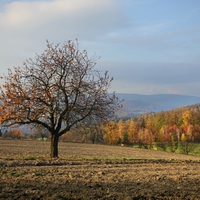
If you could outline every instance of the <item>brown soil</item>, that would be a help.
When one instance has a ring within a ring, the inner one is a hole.
[[[97,199],[118,199],[122,200],[141,199],[200,199],[200,157],[190,156],[154,151],[124,147],[109,146],[85,144],[78,144],[59,142],[60,159],[48,159],[49,149],[49,142],[10,140],[0,140],[0,199],[47,199],[51,200],[62,199],[78,199],[82,200]]]

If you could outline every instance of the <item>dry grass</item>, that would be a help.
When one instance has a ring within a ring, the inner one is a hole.
[[[63,159],[152,159],[175,160],[200,160],[200,157],[196,156],[190,156],[181,154],[169,153],[160,151],[140,149],[138,148],[123,147],[119,146],[114,146],[91,144],[73,143],[59,142],[59,157]],[[46,141],[20,140],[0,140],[0,158],[5,159],[22,159],[49,158],[50,148],[50,141]]]

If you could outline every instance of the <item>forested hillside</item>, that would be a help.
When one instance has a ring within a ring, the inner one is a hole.
[[[172,152],[176,152],[178,151],[187,154],[197,148],[197,154],[200,154],[200,150],[197,144],[200,143],[200,104],[195,104],[185,107],[181,107],[170,111],[154,112],[149,113],[130,118],[122,118],[114,121],[110,121],[106,124],[100,125],[92,125],[89,127],[80,127],[71,131],[70,133],[63,136],[62,140],[72,140],[82,142],[88,142],[90,141],[100,143],[115,145],[122,145],[137,146],[141,148],[169,151]]]
[[[165,150],[170,149],[171,152],[175,152],[181,146],[182,151],[187,154],[195,147],[194,143],[200,143],[200,104],[196,104],[185,107],[178,108],[170,111],[164,111],[156,113],[154,112],[142,115],[132,118],[125,120],[121,119],[117,121],[110,121],[104,128],[106,132],[104,137],[108,144],[116,144],[120,143],[127,144],[136,144],[140,147],[143,147],[149,149],[155,146],[161,149]]]

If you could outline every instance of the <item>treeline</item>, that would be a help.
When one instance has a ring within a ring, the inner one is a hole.
[[[157,149],[174,152],[181,149],[183,153],[187,154],[194,149],[195,145],[200,142],[200,104],[195,104],[195,105],[180,108],[169,111],[165,111],[156,113],[151,113],[127,119],[119,119],[114,121],[110,121],[106,124],[100,125],[96,125],[92,124],[88,126],[79,126],[68,133],[62,136],[62,140],[68,141],[83,142],[101,143],[113,145],[118,145],[137,146],[141,148],[152,149]]]
[[[200,143],[200,104],[196,104],[194,105],[180,108],[169,111],[165,111],[156,113],[151,113],[127,119],[119,119],[114,121],[110,121],[106,124],[88,124],[80,125],[74,128],[60,138],[61,141],[79,142],[92,143],[97,143],[115,145],[124,145],[131,146],[135,145],[141,148],[152,149],[159,149],[161,150],[175,152],[179,149],[186,154],[193,150],[196,144]],[[7,131],[2,134],[2,137],[9,138],[17,138],[44,139],[44,138],[48,139],[50,135],[47,131],[42,128],[40,126],[29,129],[29,134],[25,134],[22,129],[14,127]]]
[[[40,126],[24,126],[14,125],[9,127],[0,129],[0,137],[3,139],[34,139],[46,140],[50,138],[50,135],[48,131],[42,127]]]
[[[104,136],[105,139],[108,144],[119,144],[121,143],[129,145],[138,145],[139,147],[148,148],[146,149],[159,148],[165,150],[169,150],[174,153],[179,147],[184,153],[188,154],[194,147],[194,144],[200,142],[200,105],[196,104],[188,107],[184,107],[177,109],[155,113],[146,114],[132,119],[115,121],[111,121],[103,128],[106,132]]]

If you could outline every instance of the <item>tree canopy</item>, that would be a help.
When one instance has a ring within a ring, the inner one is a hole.
[[[58,138],[80,122],[84,122],[93,120],[104,121],[111,118],[117,109],[121,107],[121,103],[114,93],[108,93],[113,78],[109,76],[107,71],[103,73],[100,71],[95,69],[96,62],[98,58],[94,55],[90,60],[86,50],[80,51],[78,47],[78,40],[74,41],[70,41],[64,42],[63,45],[57,44],[50,44],[47,40],[47,46],[43,53],[39,55],[37,53],[35,59],[29,59],[24,62],[22,67],[15,67],[13,69],[8,69],[8,75],[4,75],[5,82],[0,88],[0,100],[2,104],[0,108],[0,123],[9,125],[18,124],[39,124],[48,130],[51,135],[51,157],[58,157]]]

